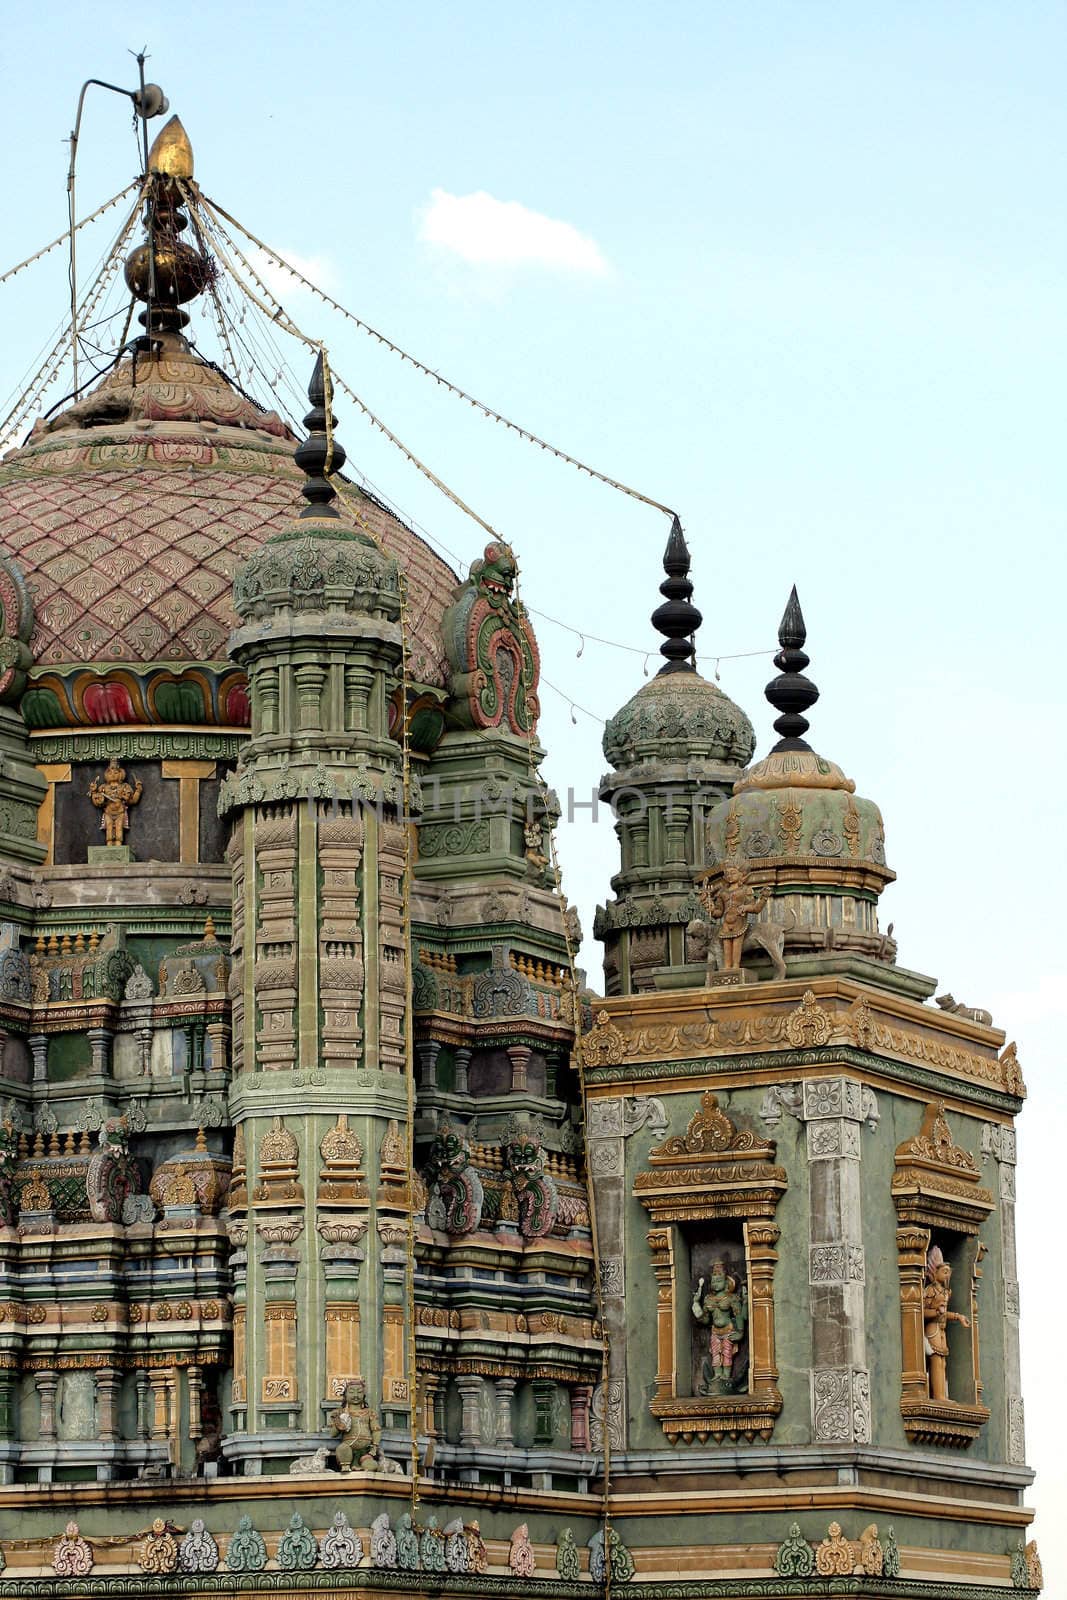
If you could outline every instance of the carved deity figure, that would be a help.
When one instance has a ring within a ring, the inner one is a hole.
[[[141,781],[137,780],[132,784],[127,781],[125,769],[112,757],[102,778],[94,778],[90,784],[89,797],[93,805],[102,811],[101,824],[107,846],[122,846],[124,833],[129,827],[129,809],[141,800],[143,789]]]
[[[721,882],[714,890],[706,882],[701,888],[701,900],[710,917],[720,924],[719,935],[722,944],[724,967],[728,970],[740,969],[742,949],[749,926],[749,918],[763,910],[769,897],[766,892],[758,894],[749,888],[747,868],[739,865],[725,865]]]
[[[381,1470],[382,1462],[380,1449],[381,1429],[378,1419],[366,1402],[366,1386],[362,1379],[356,1379],[346,1384],[341,1406],[330,1413],[329,1422],[337,1437],[335,1452],[341,1473],[350,1473],[355,1458],[364,1471]]]
[[[705,1395],[729,1392],[733,1382],[733,1368],[739,1346],[744,1336],[747,1320],[747,1303],[743,1292],[739,1290],[738,1280],[727,1270],[726,1264],[722,1259],[712,1262],[709,1279],[700,1278],[693,1296],[692,1315],[697,1323],[708,1328],[708,1353],[702,1362],[699,1392]]]
[[[926,1283],[923,1296],[924,1347],[927,1360],[930,1396],[932,1400],[948,1400],[947,1363],[948,1355],[947,1324],[952,1320],[967,1329],[970,1325],[969,1319],[961,1313],[950,1310],[952,1267],[945,1259],[939,1246],[934,1245],[928,1252],[926,1270]]]

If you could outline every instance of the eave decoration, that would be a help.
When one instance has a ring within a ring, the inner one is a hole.
[[[769,1438],[782,1404],[775,1361],[773,1281],[779,1231],[773,1217],[787,1183],[785,1171],[774,1163],[776,1145],[736,1126],[720,1107],[716,1095],[708,1090],[683,1135],[671,1137],[649,1154],[649,1168],[637,1175],[633,1193],[651,1216],[648,1238],[657,1285],[657,1371],[651,1409],[670,1441],[729,1442]],[[741,1219],[748,1267],[750,1361],[748,1393],[707,1397],[681,1393],[676,1319],[686,1316],[687,1287],[679,1282],[678,1261],[679,1225],[718,1219]]]

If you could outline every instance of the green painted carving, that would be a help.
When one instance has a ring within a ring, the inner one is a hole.
[[[774,1569],[781,1577],[810,1577],[815,1571],[815,1558],[812,1546],[802,1535],[799,1524],[794,1522],[790,1527],[787,1537],[779,1546],[775,1556]]]
[[[1029,1589],[1031,1585],[1028,1564],[1023,1541],[1020,1539],[1018,1546],[1011,1554],[1011,1562],[1010,1571],[1012,1586],[1016,1589]]]
[[[362,611],[395,619],[400,615],[399,570],[395,560],[378,552],[368,538],[350,531],[340,523],[335,527],[297,525],[291,532],[274,536],[245,562],[234,580],[234,604],[241,618],[261,618],[282,606],[298,611],[338,607],[350,611]]]
[[[578,1553],[571,1528],[565,1528],[559,1535],[556,1548],[556,1570],[563,1581],[578,1581],[580,1569]]]
[[[34,619],[33,598],[18,565],[11,558],[0,558],[0,702],[15,702],[25,686],[27,671],[33,662],[29,645]]]
[[[247,739],[245,734],[169,732],[163,729],[147,733],[125,731],[120,727],[109,733],[77,735],[50,734],[32,739],[33,758],[40,763],[107,760],[113,753],[121,760],[194,759],[223,761],[236,759]],[[23,699],[24,706],[29,696],[38,692],[31,688]]]
[[[312,1532],[304,1523],[300,1512],[294,1512],[291,1517],[288,1526],[279,1543],[277,1553],[277,1562],[280,1569],[288,1571],[308,1571],[315,1567],[318,1557],[318,1545]]]
[[[250,1515],[241,1516],[236,1530],[230,1542],[227,1554],[227,1568],[232,1573],[247,1573],[260,1572],[266,1566],[267,1556],[265,1543],[262,1536],[254,1527]]]
[[[490,829],[488,820],[463,824],[425,824],[420,826],[418,838],[420,857],[427,858],[487,853],[490,848]]]
[[[883,1576],[887,1578],[899,1578],[901,1569],[901,1561],[900,1552],[893,1527],[889,1526],[883,1546]]]

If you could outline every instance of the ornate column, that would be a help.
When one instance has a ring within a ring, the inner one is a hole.
[[[805,1122],[809,1181],[809,1283],[812,1326],[811,1417],[813,1442],[866,1444],[871,1440],[870,1388],[865,1321],[865,1259],[863,1239],[860,1161],[862,1124],[877,1122],[878,1110],[873,1091],[847,1076],[804,1080],[800,1114]]]
[[[481,1405],[484,1388],[484,1381],[480,1376],[464,1375],[456,1378],[456,1386],[462,1400],[460,1444],[469,1448],[476,1448],[482,1444],[482,1414]]]
[[[1007,1460],[1022,1465],[1025,1461],[1025,1434],[1023,1401],[1021,1388],[1019,1323],[1020,1303],[1015,1218],[1015,1196],[1016,1133],[1008,1124],[988,1123],[983,1127],[981,1144],[983,1160],[995,1159],[998,1169],[998,1178],[1001,1260],[1004,1288],[1001,1322],[1004,1341],[1004,1422]]]
[[[516,1379],[509,1377],[499,1377],[494,1380],[495,1400],[495,1441],[497,1448],[510,1449],[514,1445],[512,1414],[512,1404],[516,1386]]]
[[[105,1366],[97,1369],[94,1375],[96,1394],[96,1422],[98,1438],[105,1443],[114,1443],[120,1439],[118,1420],[118,1396],[122,1378],[121,1372],[115,1368]]]

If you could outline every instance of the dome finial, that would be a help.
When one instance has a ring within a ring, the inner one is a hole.
[[[802,737],[810,725],[803,713],[819,699],[819,689],[802,673],[809,663],[809,658],[802,648],[806,639],[806,627],[794,584],[777,632],[780,648],[773,660],[781,673],[766,686],[765,695],[770,704],[782,714],[774,722],[775,731],[781,736],[773,750],[806,750],[811,748]]]
[[[701,612],[690,602],[694,587],[689,579],[690,555],[679,519],[675,514],[663,559],[664,569],[667,575],[659,589],[666,602],[657,608],[651,619],[655,629],[665,635],[665,641],[660,647],[660,652],[666,659],[666,664],[659,669],[661,674],[695,670],[695,643],[693,637],[702,620]]]
[[[180,333],[190,319],[180,306],[198,297],[214,280],[217,268],[205,251],[179,238],[189,221],[182,207],[187,195],[180,186],[192,183],[193,155],[191,144],[180,120],[175,116],[164,126],[151,147],[147,156],[145,229],[148,237],[130,253],[125,264],[125,280],[133,296],[147,304],[139,319],[147,332],[140,346],[152,350],[159,335]]]
[[[347,455],[335,435],[336,420],[328,406],[329,369],[324,350],[320,349],[308,389],[311,409],[303,420],[309,435],[295,450],[295,460],[308,478],[301,491],[308,504],[301,513],[301,517],[336,518],[339,514],[333,504],[337,494],[329,480],[329,474],[341,470]]]

